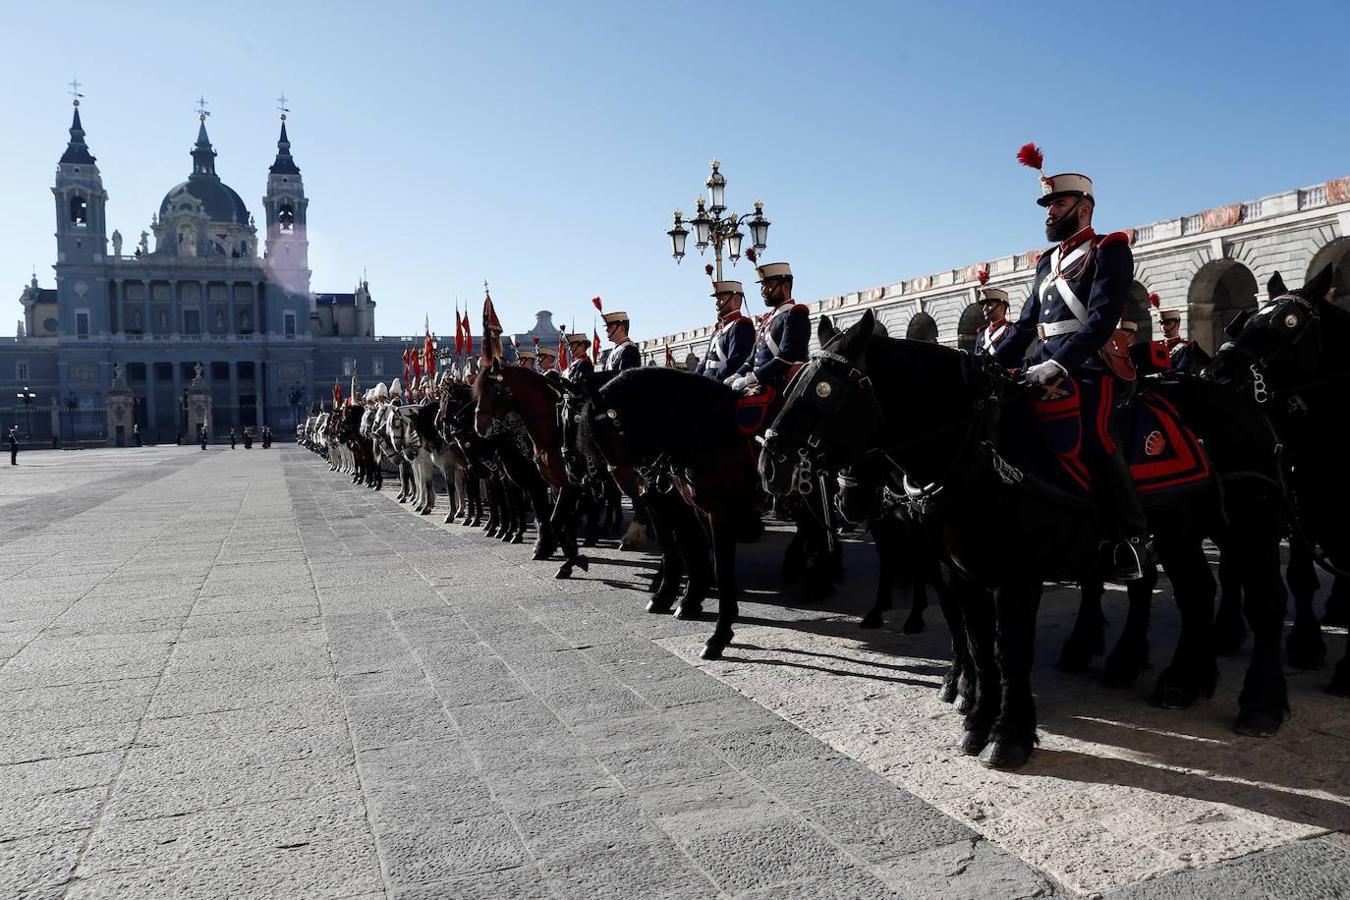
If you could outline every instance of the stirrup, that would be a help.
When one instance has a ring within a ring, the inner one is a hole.
[[[1154,561],[1151,542],[1147,536],[1135,536],[1125,540],[1114,542],[1110,545],[1109,565],[1105,574],[1106,580],[1126,583],[1143,580],[1146,570],[1154,566]]]

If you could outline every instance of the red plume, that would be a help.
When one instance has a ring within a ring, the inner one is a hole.
[[[758,255],[753,247],[748,249],[745,253],[746,258],[753,264],[757,261]]]
[[[598,295],[592,299],[592,303],[597,310],[603,312],[602,300]]]
[[[977,272],[977,279],[980,285],[984,285],[989,280],[989,271],[986,269],[982,269]]]
[[[1152,307],[1156,308],[1160,308],[1160,297],[1158,293],[1154,292],[1149,294],[1149,302]]]
[[[1039,170],[1043,169],[1044,160],[1042,150],[1033,143],[1027,143],[1020,148],[1017,154],[1017,159],[1022,165]]]
[[[710,278],[714,272],[714,268],[712,264],[706,264],[705,267],[705,272]]]

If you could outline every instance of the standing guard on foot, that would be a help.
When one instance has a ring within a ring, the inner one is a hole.
[[[732,389],[743,393],[758,392],[779,395],[796,368],[805,362],[808,356],[810,335],[810,317],[806,306],[795,303],[792,297],[793,277],[788,262],[764,264],[758,267],[763,301],[771,311],[760,321],[752,354],[727,381]]]
[[[721,381],[737,373],[749,358],[754,347],[756,336],[753,320],[741,312],[745,294],[740,281],[713,281],[713,295],[718,315],[718,323],[703,357],[696,369],[697,374]]]
[[[1117,533],[1106,555],[1105,577],[1120,581],[1139,580],[1153,563],[1148,526],[1125,459],[1113,432],[1118,375],[1104,363],[1103,350],[1111,342],[1130,295],[1133,283],[1133,259],[1126,233],[1097,234],[1091,226],[1095,202],[1090,178],[1076,173],[1044,176],[1042,154],[1034,144],[1026,144],[1017,155],[1020,162],[1041,172],[1041,195],[1037,202],[1047,210],[1046,237],[1057,245],[1041,255],[1030,295],[1012,332],[995,353],[1002,364],[1011,368],[1026,366],[1024,377],[1029,384],[1042,386],[1049,396],[1071,396],[1076,389],[1081,423],[1082,457],[1090,472],[1093,491],[1102,510],[1105,527]]]

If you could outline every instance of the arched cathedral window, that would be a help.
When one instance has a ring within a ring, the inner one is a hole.
[[[88,222],[88,210],[86,198],[77,195],[72,197],[70,201],[70,224],[74,227],[82,228],[87,226]]]
[[[278,211],[278,223],[282,232],[289,232],[293,231],[294,223],[294,210],[290,204],[283,204]]]

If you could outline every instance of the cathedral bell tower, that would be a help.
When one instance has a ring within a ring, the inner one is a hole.
[[[291,154],[286,125],[286,109],[283,96],[281,106],[281,126],[275,161],[269,168],[266,193],[263,199],[266,222],[265,263],[273,280],[290,295],[309,296],[311,274],[308,263],[307,218],[307,203],[300,171]]]
[[[102,261],[106,246],[105,210],[107,197],[95,159],[86,143],[79,112],[79,94],[75,93],[73,101],[74,109],[68,145],[59,161],[52,191],[55,199],[57,251],[57,263],[71,265],[90,264]]]

